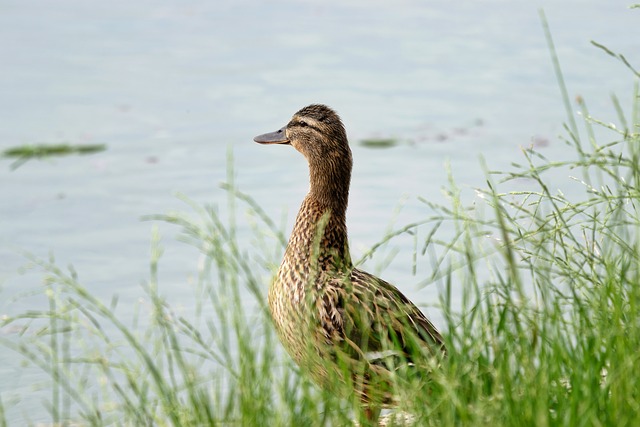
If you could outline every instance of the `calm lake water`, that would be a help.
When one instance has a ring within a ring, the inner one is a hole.
[[[321,101],[340,112],[351,138],[355,162],[348,219],[352,249],[356,259],[394,224],[399,226],[428,217],[431,213],[417,196],[444,202],[441,191],[447,180],[446,162],[466,192],[485,184],[479,157],[484,156],[492,169],[504,170],[521,159],[520,148],[536,141],[545,157],[561,158],[569,152],[559,139],[565,115],[538,14],[540,6],[546,11],[571,96],[584,96],[593,115],[607,121],[617,121],[609,96],[615,92],[625,107],[631,104],[632,77],[623,65],[588,43],[592,39],[624,55],[640,68],[640,9],[630,10],[627,0],[514,2],[508,0],[447,2],[408,0],[393,3],[367,0],[329,1],[120,1],[103,3],[61,0],[54,2],[0,2],[0,149],[27,143],[105,143],[109,149],[96,155],[30,161],[12,172],[10,159],[0,161],[0,316],[45,308],[32,299],[13,300],[14,295],[42,286],[41,273],[19,273],[25,251],[46,258],[52,252],[60,266],[73,264],[85,286],[106,301],[115,293],[126,310],[142,295],[140,284],[148,275],[152,224],[140,216],[187,208],[174,197],[178,191],[201,203],[224,203],[228,195],[218,185],[227,178],[227,152],[233,150],[236,186],[253,197],[273,219],[287,216],[287,233],[307,188],[306,163],[291,147],[264,147],[251,142],[254,135],[281,128],[301,106]],[[0,393],[10,425],[47,419],[39,398],[28,398],[33,385],[47,378],[35,370],[21,370],[18,356],[5,350],[0,351]],[[162,226],[164,256],[161,262],[161,292],[174,304],[187,308],[195,302],[184,281],[196,269],[197,253],[174,239],[177,228]],[[375,271],[385,254],[399,251],[382,275],[420,303],[436,303],[437,288],[417,286],[430,267],[423,259],[415,276],[411,274],[412,239],[399,239],[366,266]],[[394,137],[406,142],[391,148],[370,150],[357,142],[369,137]],[[436,308],[426,308],[437,324],[442,320]],[[570,180],[558,177],[558,188]]]

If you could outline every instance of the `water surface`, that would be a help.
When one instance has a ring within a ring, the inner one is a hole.
[[[72,263],[89,289],[106,300],[116,293],[125,309],[141,296],[140,282],[148,275],[151,223],[140,221],[141,216],[185,208],[174,196],[178,191],[199,202],[223,203],[227,196],[218,184],[226,179],[229,148],[233,152],[236,186],[253,197],[274,218],[288,217],[287,231],[308,186],[304,161],[291,147],[265,147],[252,143],[252,136],[280,128],[298,108],[319,101],[337,109],[345,122],[353,148],[355,162],[348,218],[352,249],[356,258],[382,237],[394,221],[398,226],[425,218],[431,213],[417,196],[442,202],[441,189],[446,183],[446,163],[471,197],[473,187],[485,185],[478,157],[483,155],[494,170],[506,169],[532,141],[547,141],[540,151],[549,158],[561,158],[571,153],[558,139],[565,116],[537,11],[545,7],[571,95],[584,96],[592,113],[606,121],[616,121],[608,96],[613,91],[629,106],[632,78],[623,66],[588,43],[593,39],[626,56],[639,67],[640,29],[637,10],[628,10],[628,1],[464,1],[453,4],[413,0],[393,2],[354,0],[343,2],[295,1],[159,2],[146,1],[100,3],[63,0],[55,2],[4,2],[0,9],[0,149],[27,143],[106,143],[109,150],[99,154],[29,162],[12,172],[7,159],[0,163],[0,282],[2,289],[0,314],[14,314],[29,309],[43,309],[44,300],[12,300],[12,295],[41,286],[41,274],[17,272],[24,263],[23,250],[45,258],[52,252],[61,266]],[[173,239],[176,229],[161,227],[166,253],[161,264],[161,292],[177,306],[189,307],[194,300],[185,282],[195,269],[198,254]],[[411,274],[412,239],[399,239],[366,266],[374,271],[386,253],[399,251],[383,275],[420,303],[436,303],[437,288],[417,286],[430,270],[427,260],[420,260],[416,277]],[[0,351],[0,393],[5,404],[45,378],[35,370],[17,370],[17,355]],[[36,399],[9,409],[8,422],[19,425],[29,410],[31,420],[47,419],[31,409],[41,405]],[[359,146],[356,141],[371,137],[394,137],[406,142],[393,147],[375,150]],[[438,325],[441,318],[435,307],[426,309]],[[558,177],[559,188],[570,180]],[[402,203],[400,215],[393,212]]]

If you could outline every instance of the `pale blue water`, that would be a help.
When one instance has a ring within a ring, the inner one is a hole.
[[[7,159],[0,162],[0,314],[14,314],[29,309],[42,309],[35,300],[11,300],[14,294],[40,286],[41,274],[18,274],[24,250],[45,258],[52,251],[61,266],[72,263],[92,292],[107,300],[116,293],[122,304],[133,304],[141,293],[139,283],[147,276],[151,225],[139,217],[183,207],[173,196],[178,191],[200,202],[223,203],[227,194],[217,186],[226,177],[227,147],[233,147],[237,187],[254,197],[274,219],[287,212],[289,225],[307,188],[306,167],[300,155],[289,147],[265,147],[252,143],[252,136],[280,128],[298,108],[310,103],[323,102],[339,110],[352,141],[355,163],[348,220],[355,258],[381,238],[394,218],[397,226],[422,219],[431,214],[416,196],[442,201],[441,187],[446,184],[446,161],[471,198],[472,187],[485,185],[478,159],[482,153],[493,169],[505,169],[535,137],[549,140],[542,153],[551,158],[566,156],[566,148],[558,139],[565,116],[538,16],[538,7],[545,7],[571,95],[584,96],[594,117],[616,121],[608,96],[613,91],[629,106],[632,78],[623,65],[589,44],[592,39],[604,44],[640,67],[639,9],[629,10],[627,1],[466,1],[450,3],[412,0],[393,2],[356,0],[337,2],[316,1],[116,2],[101,3],[61,0],[54,2],[0,2],[0,150],[19,144],[41,142],[106,143],[109,150],[95,155],[29,162],[12,172]],[[18,370],[16,354],[0,351],[0,391],[10,425],[20,425],[27,412],[31,420],[47,419],[38,399],[24,399],[14,407],[17,394],[28,395],[32,385],[46,378],[36,371]],[[189,307],[194,300],[183,284],[196,267],[197,253],[172,239],[177,230],[162,226],[166,251],[161,267],[162,293],[177,305]],[[429,272],[429,262],[421,260],[416,277],[411,274],[412,240],[408,238],[393,242],[399,252],[383,275],[421,304],[437,302],[436,287],[418,289],[417,283]],[[362,148],[356,141],[370,136],[393,136],[414,142],[383,150]],[[438,324],[440,316],[436,308],[427,310]],[[385,253],[367,265],[374,271]],[[395,218],[394,208],[404,202],[402,212]]]

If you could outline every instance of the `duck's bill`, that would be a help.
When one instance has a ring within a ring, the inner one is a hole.
[[[286,126],[277,131],[269,133],[264,134],[254,137],[254,141],[263,144],[288,144],[290,143],[286,136]]]

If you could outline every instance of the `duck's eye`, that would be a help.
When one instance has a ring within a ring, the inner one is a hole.
[[[304,121],[300,121],[299,124],[299,126],[303,127],[307,127],[309,125]]]

